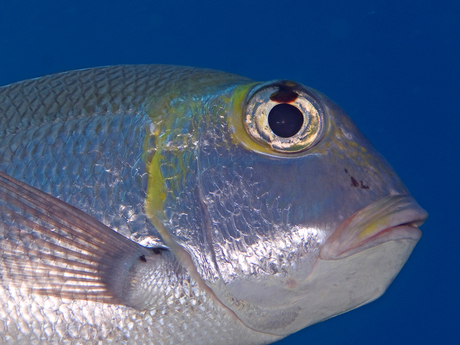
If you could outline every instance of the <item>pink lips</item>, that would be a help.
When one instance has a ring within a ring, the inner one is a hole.
[[[426,219],[428,215],[417,203],[412,197],[405,195],[392,195],[384,198],[358,211],[342,222],[334,232],[327,240],[320,253],[320,257],[325,260],[332,260],[344,258],[353,254],[389,241],[407,239],[417,242],[421,236],[421,232],[418,228]]]

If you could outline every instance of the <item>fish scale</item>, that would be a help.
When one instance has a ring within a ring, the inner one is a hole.
[[[1,133],[13,132],[37,123],[48,123],[56,120],[79,116],[93,116],[107,112],[136,112],[148,98],[162,93],[165,83],[170,87],[197,76],[202,77],[208,70],[198,70],[194,68],[163,65],[139,65],[135,66],[120,66],[72,71],[29,80],[6,87],[0,88],[0,110],[2,114],[0,125]],[[217,76],[213,70],[211,78],[222,78],[235,79],[235,76],[221,72]]]
[[[7,154],[1,156],[0,166],[12,176],[28,181],[32,185],[54,195],[105,222],[127,235],[136,234],[140,231],[145,234],[149,222],[142,218],[146,181],[134,178],[145,173],[145,167],[134,159],[142,154],[142,138],[146,133],[140,130],[149,119],[144,116],[120,115],[106,114],[103,119],[91,120],[87,118],[69,119],[64,123],[58,122],[35,129],[33,142],[36,142],[37,152],[44,151],[49,153],[44,155],[28,153],[28,147],[32,146],[27,137],[27,132],[21,132],[4,136],[1,146],[7,148]],[[117,132],[111,136],[107,135],[107,127],[123,128],[128,132],[137,132],[139,136],[125,138]],[[19,156],[23,164],[11,165],[11,160]],[[103,156],[101,146],[114,154]],[[12,146],[11,141],[18,142],[13,153],[8,148]],[[137,222],[132,223],[130,213],[136,214]],[[53,142],[47,142],[45,138],[54,138]],[[85,140],[88,145],[80,146]],[[89,154],[80,154],[82,150]],[[151,231],[155,230],[150,226]]]

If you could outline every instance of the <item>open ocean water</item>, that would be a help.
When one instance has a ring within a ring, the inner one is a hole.
[[[459,225],[460,203],[460,1],[410,0],[346,1],[264,1],[234,0],[230,1],[68,0],[63,1],[0,0],[0,85],[65,70],[115,64],[162,63],[214,68],[261,80],[283,78],[296,80],[323,92],[344,108],[361,130],[392,165],[419,203],[431,215],[422,228],[423,236],[403,270],[383,296],[375,302],[301,331],[283,340],[279,344],[335,345],[340,344],[404,345],[409,344],[460,344],[460,229]]]

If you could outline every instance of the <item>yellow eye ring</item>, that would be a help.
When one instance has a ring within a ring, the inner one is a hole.
[[[324,115],[319,101],[302,85],[289,81],[274,81],[258,85],[251,90],[248,95],[243,117],[243,124],[250,137],[255,141],[264,146],[268,146],[271,150],[282,153],[297,153],[308,149],[317,144],[322,138],[325,126]]]

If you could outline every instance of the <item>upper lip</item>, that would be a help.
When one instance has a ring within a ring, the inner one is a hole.
[[[330,260],[343,258],[365,249],[391,240],[406,239],[411,239],[417,241],[421,237],[421,233],[418,228],[426,219],[428,215],[426,211],[422,209],[412,197],[407,195],[391,195],[371,204],[355,213],[342,222],[322,247],[320,255],[322,259]]]

